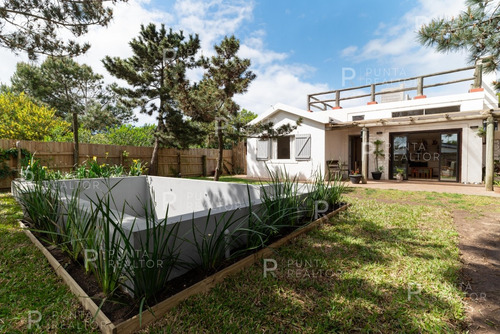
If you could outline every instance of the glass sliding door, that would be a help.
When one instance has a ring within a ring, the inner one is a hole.
[[[458,133],[442,133],[440,137],[441,137],[440,146],[440,156],[439,179],[441,181],[458,182],[459,168],[459,138]]]
[[[392,142],[392,149],[393,147],[392,154],[392,178],[396,178],[398,170],[403,170],[404,179],[407,179],[408,175],[408,139],[407,135],[394,135]]]

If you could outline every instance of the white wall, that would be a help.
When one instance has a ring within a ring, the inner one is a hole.
[[[242,206],[248,206],[250,197],[250,201],[255,202],[260,200],[260,187],[252,185],[209,181],[180,178],[147,176],[147,182],[150,193],[155,205],[157,219],[164,219],[168,209],[168,215],[169,221],[178,221],[180,216],[191,218],[193,214],[202,216],[206,216],[209,209],[214,213],[220,211],[234,210]]]
[[[272,141],[271,150],[271,158],[265,161],[257,160],[257,138],[249,138],[247,142],[247,176],[253,178],[267,178],[269,177],[266,165],[272,170],[285,168],[291,177],[296,176],[303,180],[309,178],[320,168],[324,173],[325,149],[325,125],[308,119],[304,119],[301,125],[289,135],[294,136],[297,134],[311,134],[311,160],[295,160],[295,148],[293,140],[292,142],[290,156],[290,160],[278,160],[276,154],[276,144],[275,140]],[[280,111],[273,115],[273,119],[270,120],[274,122],[276,128],[287,123],[294,125],[298,117],[285,111]]]
[[[432,97],[421,99],[386,103],[382,103],[370,105],[364,105],[342,109],[315,112],[325,114],[341,122],[351,122],[353,116],[357,116],[364,115],[366,120],[372,119],[391,118],[393,112],[398,112],[422,109],[446,107],[460,105],[460,111],[476,111],[492,108],[492,98],[491,89],[487,88],[484,92],[479,92],[451,95]]]

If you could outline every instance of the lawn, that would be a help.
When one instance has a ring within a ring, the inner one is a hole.
[[[259,184],[267,182],[254,179],[240,178],[232,176],[221,176],[219,181],[226,182],[238,183],[249,184]],[[190,179],[206,180],[210,180],[213,181],[213,177],[204,177],[200,176],[202,177],[187,177]]]
[[[57,276],[43,255],[31,242],[18,227],[18,220],[22,215],[19,206],[9,194],[0,193],[0,333],[46,333],[50,332],[97,333],[95,324],[91,324],[92,316],[84,311],[77,299]]]
[[[352,205],[349,211],[280,249],[265,265],[268,270],[264,278],[263,262],[225,280],[208,293],[190,298],[149,327],[144,333],[197,332],[217,333],[226,332],[424,332],[457,333],[465,330],[463,295],[458,278],[460,265],[457,244],[458,236],[454,227],[451,212],[455,209],[470,210],[478,215],[495,202],[492,198],[432,193],[403,192],[357,188],[345,196]],[[42,318],[34,332],[68,331],[74,333],[88,333],[90,316],[82,312],[76,300],[53,272],[43,257],[16,226],[16,220],[20,217],[19,208],[8,194],[0,194],[0,332],[26,332],[29,313],[35,321],[39,311]]]

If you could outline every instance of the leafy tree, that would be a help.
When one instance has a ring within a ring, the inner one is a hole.
[[[72,122],[73,140],[75,144],[74,157],[75,165],[78,161],[79,147],[78,130],[81,116],[86,115],[83,120],[85,127],[93,131],[99,131],[107,126],[111,126],[135,120],[132,109],[123,107],[113,94],[111,89],[105,89],[102,75],[95,73],[89,65],[80,64],[68,57],[57,58],[49,56],[40,66],[24,63],[17,63],[16,71],[11,79],[13,92],[24,92],[30,96],[56,109],[56,115]]]
[[[445,19],[441,18],[432,20],[430,23],[422,26],[418,33],[419,40],[423,45],[435,47],[438,52],[445,52],[465,50],[469,53],[469,61],[474,62],[481,58],[486,57],[483,61],[485,70],[492,71],[499,68],[500,60],[500,5],[498,1],[486,0],[466,0],[467,9],[458,16],[450,19]]]
[[[106,135],[108,138],[110,144],[117,145],[121,145],[142,146],[149,147],[153,145],[154,140],[155,126],[153,125],[146,125],[139,127],[133,126],[128,124],[122,126],[109,129]]]
[[[181,32],[166,31],[164,24],[158,29],[155,24],[141,25],[139,36],[129,43],[133,53],[131,57],[124,59],[117,57],[112,58],[108,56],[103,61],[105,68],[115,77],[125,80],[130,87],[115,87],[114,91],[126,98],[127,106],[140,107],[141,112],[151,115],[156,114],[157,122],[153,152],[149,172],[153,175],[157,174],[158,151],[161,145],[165,145],[177,147],[187,147],[192,143],[199,140],[201,130],[188,121],[182,111],[183,103],[191,87],[189,81],[186,77],[186,69],[198,67],[200,63],[195,56],[200,47],[199,37],[190,35],[187,39]]]
[[[222,173],[224,142],[225,129],[229,127],[232,119],[235,118],[240,107],[233,99],[234,95],[241,94],[246,92],[251,82],[257,76],[249,70],[251,63],[249,59],[242,59],[237,56],[240,46],[239,40],[233,36],[229,37],[226,36],[219,45],[215,45],[216,54],[205,62],[206,72],[199,85],[197,90],[192,91],[194,104],[190,104],[192,114],[195,120],[199,119],[203,121],[214,122],[216,127],[218,154],[217,164],[214,179],[217,181]]]
[[[60,37],[64,30],[75,37],[79,37],[87,33],[89,27],[95,25],[106,26],[111,21],[113,12],[111,8],[104,6],[106,2],[112,4],[123,0],[88,0],[84,1],[78,0],[4,0],[0,4],[0,46],[16,51],[26,51],[30,59],[36,59],[38,54],[63,55],[70,55],[74,56],[86,52],[90,47],[89,43],[80,44],[74,40],[65,40]]]
[[[38,105],[29,99],[29,97],[22,93],[18,95],[11,93],[4,93],[0,95],[0,138],[4,138],[24,140],[43,140],[45,136],[49,136],[53,135],[55,129],[69,129],[69,123],[63,121],[55,116],[55,110],[42,105]]]

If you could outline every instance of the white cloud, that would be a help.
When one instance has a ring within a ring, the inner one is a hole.
[[[341,56],[352,61],[360,66],[367,65],[360,76],[356,77],[358,85],[415,76],[459,68],[468,66],[466,52],[440,53],[436,52],[432,47],[424,47],[417,41],[417,32],[421,26],[434,18],[450,18],[458,14],[465,9],[464,1],[448,0],[439,1],[431,0],[419,0],[417,4],[411,9],[399,20],[398,24],[390,26],[382,22],[374,34],[374,38],[363,45],[350,45],[340,52]],[[470,83],[464,83],[453,86],[446,86],[427,91],[429,96],[455,93],[459,90],[467,91]],[[443,81],[454,79],[458,77],[462,78],[469,75],[462,73],[455,75],[450,75],[447,79],[439,78]],[[398,69],[387,76],[383,77],[380,73],[390,69]],[[415,86],[416,82],[407,82],[405,86]],[[435,79],[428,79],[428,83],[433,81]],[[409,95],[416,95],[412,91]]]
[[[238,28],[240,28],[245,21],[251,20],[254,6],[253,1],[244,1],[240,0],[236,1],[213,0],[209,1],[189,0],[177,0],[174,6],[175,14],[177,21],[177,27],[191,33],[198,33],[205,52],[211,52],[214,44],[225,35],[229,35],[235,33]]]
[[[114,82],[115,78],[110,76],[104,68],[101,61],[106,56],[128,58],[132,53],[129,44],[132,38],[137,37],[141,24],[147,25],[152,22],[157,24],[164,23],[167,27],[173,20],[173,16],[169,13],[143,8],[149,1],[139,0],[131,0],[126,3],[120,3],[114,7],[114,18],[110,25],[106,28],[95,26],[81,40],[90,41],[92,46],[87,53],[77,58],[77,61],[91,65],[95,71],[104,75],[110,80]]]
[[[252,63],[251,70],[258,75],[249,88],[248,93],[234,97],[241,107],[259,114],[265,111],[271,106],[279,102],[305,109],[307,93],[327,89],[327,84],[311,84],[304,81],[304,77],[316,69],[304,64],[292,65],[285,64],[289,54],[273,51],[265,46],[265,30],[257,30],[252,32],[250,36],[241,41],[239,56],[245,58],[250,58]],[[226,35],[236,34],[238,30],[246,23],[252,20],[254,2],[240,1],[228,3],[222,0],[214,0],[209,2],[189,0],[190,1],[178,1],[175,6],[178,17],[178,25],[188,32],[199,32],[203,50],[205,55],[212,53],[213,45],[217,43]]]
[[[350,57],[354,55],[352,50],[358,50],[357,54],[354,60],[358,62],[362,62],[373,60],[383,64],[390,64],[395,67],[406,67],[408,72],[424,74],[450,68],[463,66],[465,62],[464,55],[459,53],[453,54],[441,54],[436,52],[431,48],[427,48],[419,44],[416,33],[422,24],[429,22],[432,18],[445,17],[449,18],[457,14],[464,9],[464,4],[462,1],[450,0],[436,1],[432,0],[421,0],[401,18],[398,24],[390,26],[382,22],[379,26],[375,35],[378,37],[369,41],[363,46],[352,45],[347,47],[341,52],[341,56]]]
[[[278,102],[306,110],[306,97],[309,92],[315,92],[324,91],[329,89],[327,84],[313,84],[302,81],[301,76],[307,71],[303,66],[297,65],[273,65],[256,71],[257,75],[256,79],[251,85],[247,93],[244,95],[234,98],[242,107],[259,114],[265,111]]]
[[[253,18],[254,1],[238,1],[215,0],[208,1],[194,0],[177,0],[170,13],[152,8],[147,0],[131,0],[126,3],[118,3],[114,8],[114,18],[107,28],[93,27],[81,40],[91,42],[92,47],[85,55],[78,57],[77,61],[91,65],[96,72],[104,75],[106,82],[118,81],[104,70],[101,60],[106,56],[130,57],[131,51],[128,42],[139,34],[140,24],[161,23],[176,30],[183,30],[186,34],[199,33],[204,56],[213,54],[213,45],[219,42],[224,36],[234,34],[238,37],[238,32],[244,27],[248,33],[248,26]],[[247,94],[235,97],[241,107],[261,114],[271,105],[281,102],[301,108],[306,108],[306,93],[328,89],[327,84],[313,84],[306,82],[305,78],[316,70],[304,64],[287,65],[288,53],[277,52],[267,47],[265,42],[266,32],[258,29],[249,32],[247,37],[242,40],[239,56],[252,59],[252,70],[257,74],[257,78],[251,85]],[[7,50],[0,50],[0,55],[3,65],[0,70],[0,81],[8,83],[15,69],[15,64],[23,58],[17,57]],[[155,123],[154,117],[139,115],[140,123]],[[190,77],[197,78],[201,76],[201,71],[192,72]]]
[[[358,47],[356,46],[351,46],[344,48],[341,52],[341,56],[344,57],[350,57],[355,55],[358,49]]]

